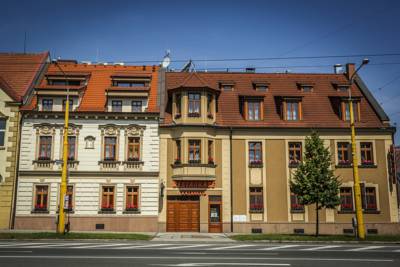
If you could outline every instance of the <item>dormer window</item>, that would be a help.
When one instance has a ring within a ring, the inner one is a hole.
[[[340,84],[342,83],[332,83],[333,87],[339,92],[347,92],[349,90],[350,86],[349,84],[344,83]]]
[[[302,120],[302,104],[301,99],[293,98],[283,99],[282,110],[283,119],[289,121],[295,121]]]
[[[234,84],[235,86],[234,82],[220,82],[220,89],[223,91],[232,91],[234,88]]]
[[[343,100],[341,103],[340,116],[343,121],[350,121],[350,102],[347,100]],[[353,102],[353,108],[354,120],[356,121],[360,121],[359,106],[359,101],[354,101],[353,99],[352,104]]]
[[[113,86],[120,87],[145,87],[146,85],[147,84],[143,81],[113,81]]]
[[[112,100],[112,105],[111,109],[112,107],[111,111],[114,112],[122,112],[122,100]]]
[[[259,101],[247,101],[247,120],[260,120],[261,118],[261,102]]]
[[[182,99],[181,94],[176,94],[175,97],[175,118],[177,119],[181,117],[181,113]]]
[[[213,117],[213,112],[212,108],[213,96],[212,94],[207,94],[207,114],[208,118],[212,119]]]
[[[60,86],[80,86],[81,84],[81,80],[70,80],[54,79],[48,79],[48,83],[49,85]]]
[[[269,87],[269,83],[265,82],[261,82],[260,81],[256,82],[253,82],[253,87],[256,91],[263,92],[267,92]]]
[[[142,112],[142,101],[135,100],[134,101],[133,100],[131,104],[132,108],[132,112]]]
[[[309,83],[297,83],[298,88],[303,92],[312,92],[314,87],[314,85]]]
[[[42,102],[42,111],[52,111],[53,109],[53,100],[51,99],[43,99]]]
[[[201,108],[201,94],[199,93],[189,93],[188,96],[188,116],[191,117],[200,117]]]

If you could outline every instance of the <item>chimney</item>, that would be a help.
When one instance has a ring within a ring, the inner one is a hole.
[[[334,73],[337,74],[342,74],[343,72],[343,68],[342,64],[335,64],[334,67]]]
[[[346,66],[346,75],[349,80],[351,78],[355,71],[355,64],[353,63],[347,63]]]
[[[244,70],[248,73],[255,73],[256,72],[256,68],[252,67],[248,67]]]

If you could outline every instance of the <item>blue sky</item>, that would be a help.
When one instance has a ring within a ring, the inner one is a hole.
[[[57,57],[82,60],[118,62],[120,61],[161,60],[166,49],[170,49],[172,59],[190,59],[251,58],[306,56],[400,53],[400,36],[398,32],[400,25],[400,1],[355,1],[344,0],[324,1],[241,1],[237,0],[225,1],[172,1],[99,1],[89,0],[15,1],[1,0],[2,14],[0,18],[0,52],[23,52],[24,32],[27,32],[27,52],[36,52],[49,50],[53,58]],[[400,124],[400,89],[400,56],[388,56],[386,57],[370,57],[371,64],[366,66],[360,73],[394,123]],[[363,57],[352,58],[246,61],[224,62],[195,62],[197,68],[258,67],[286,67],[293,72],[331,72],[333,64],[350,62],[359,63]],[[260,71],[274,72],[284,70],[281,68],[259,68]],[[173,62],[172,68],[180,68],[183,63]],[[319,66],[312,68],[299,68],[294,66]],[[400,135],[397,133],[396,143],[400,144]]]

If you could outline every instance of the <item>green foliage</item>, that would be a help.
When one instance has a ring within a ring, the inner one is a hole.
[[[340,183],[339,179],[334,174],[331,168],[331,155],[328,148],[324,147],[323,142],[315,131],[310,136],[306,138],[305,147],[305,152],[303,156],[303,161],[299,166],[293,178],[290,182],[290,187],[293,193],[298,194],[299,202],[304,205],[317,204],[318,206],[318,210],[322,208],[335,208],[340,202],[338,194]]]

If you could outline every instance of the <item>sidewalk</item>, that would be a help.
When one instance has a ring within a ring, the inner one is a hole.
[[[157,233],[153,239],[150,241],[161,242],[194,242],[192,241],[201,242],[235,242],[237,241],[231,239],[226,235],[222,233],[196,233],[188,232],[176,233],[178,232],[170,233],[172,232],[168,232],[166,233]]]

